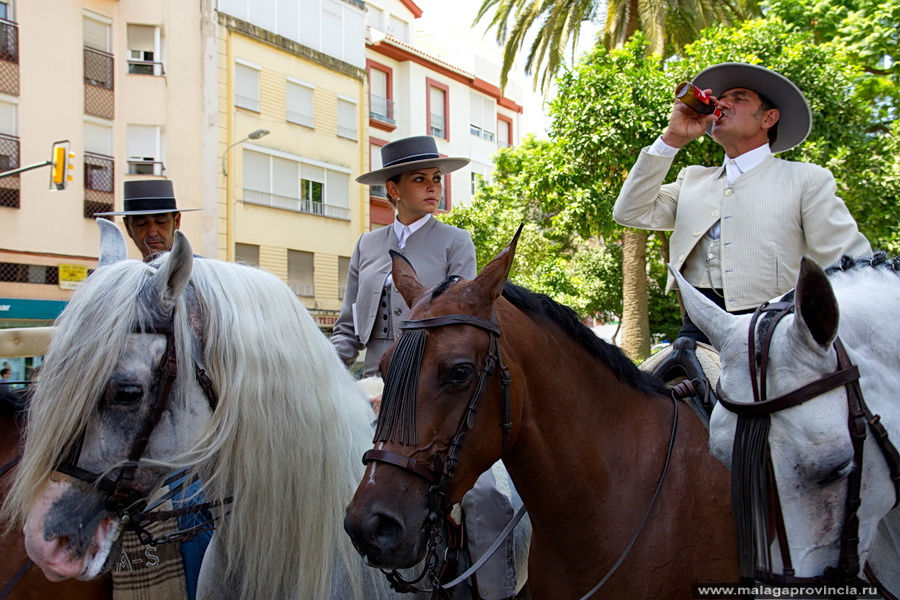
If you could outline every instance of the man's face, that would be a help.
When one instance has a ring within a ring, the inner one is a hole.
[[[711,131],[712,137],[721,143],[728,140],[752,138],[761,134],[767,136],[765,131],[777,122],[780,112],[776,109],[763,110],[762,101],[757,93],[745,88],[732,88],[723,93],[718,99],[718,106],[723,110],[723,116],[714,123]]]
[[[180,227],[180,213],[162,213],[146,215],[130,215],[125,217],[125,222],[128,232],[144,258],[160,252],[171,250],[174,240],[174,231]]]

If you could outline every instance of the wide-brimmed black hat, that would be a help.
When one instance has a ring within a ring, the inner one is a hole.
[[[443,175],[461,168],[470,162],[469,158],[455,157],[440,157],[435,140],[430,136],[416,136],[395,141],[387,144],[381,148],[382,168],[361,175],[356,178],[357,182],[368,185],[382,185],[393,176],[421,168],[440,168]]]
[[[707,68],[694,78],[693,82],[699,89],[711,89],[713,95],[718,97],[727,90],[740,87],[754,91],[766,97],[780,112],[776,141],[771,146],[772,152],[782,152],[795,147],[804,141],[812,129],[812,112],[804,95],[796,85],[781,74],[761,66],[745,63],[722,63]]]
[[[176,206],[173,183],[169,180],[153,179],[155,180],[133,180],[124,182],[124,198],[123,211],[95,213],[96,216],[144,215],[151,214],[182,212],[202,210],[198,208],[180,209]]]

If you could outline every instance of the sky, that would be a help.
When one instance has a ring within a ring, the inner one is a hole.
[[[473,27],[472,22],[483,0],[414,0],[423,11],[421,27],[440,32],[448,61],[467,70],[471,70],[472,42],[480,43],[485,53],[492,51],[496,52],[496,63],[499,70],[502,50],[494,44],[495,34],[493,30],[485,33],[485,25],[481,23]],[[523,106],[521,125],[521,134],[533,133],[538,137],[546,137],[546,128],[549,124],[543,95],[533,90],[532,77],[525,74],[521,65],[517,65],[510,74],[510,83],[505,94]],[[587,50],[592,46],[597,26],[587,22],[582,27],[577,55]],[[531,43],[528,39],[526,47]],[[485,77],[489,82],[491,77]]]

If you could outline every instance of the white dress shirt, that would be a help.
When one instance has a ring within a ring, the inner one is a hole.
[[[398,241],[398,245],[401,250],[405,248],[408,238],[427,223],[432,218],[432,214],[426,214],[425,216],[408,225],[401,223],[396,216],[392,226],[395,235]],[[385,286],[390,286],[392,283],[392,275],[390,272],[385,279]]]

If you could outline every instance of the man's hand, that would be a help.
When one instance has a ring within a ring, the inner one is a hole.
[[[717,120],[713,114],[707,115],[702,115],[680,102],[676,101],[669,119],[669,124],[661,137],[663,142],[675,148],[679,148],[689,142],[702,136],[705,132],[709,124]],[[716,97],[710,96],[712,103],[717,104]],[[711,89],[706,89],[707,94],[711,93]]]

